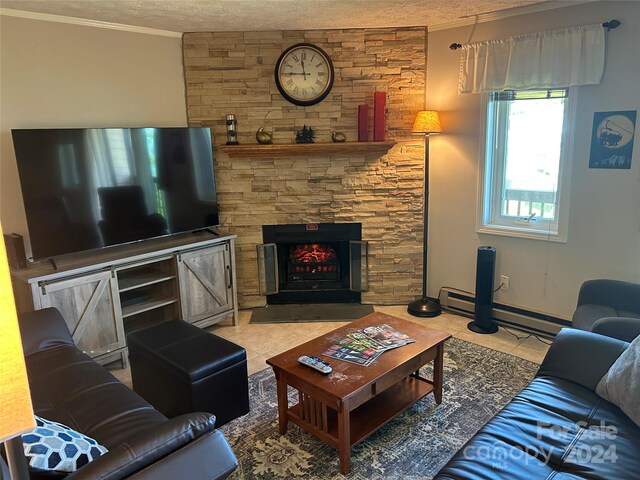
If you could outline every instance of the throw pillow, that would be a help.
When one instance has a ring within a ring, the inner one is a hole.
[[[640,397],[640,335],[632,341],[630,345],[620,356],[605,375],[600,380],[596,388],[596,393],[617,406],[633,421],[640,426],[640,402],[637,401]]]
[[[52,470],[60,472],[73,472],[89,462],[107,452],[106,448],[98,444],[95,440],[64,425],[35,416],[36,424],[34,430],[22,436],[25,455],[29,462],[30,467],[39,470]]]

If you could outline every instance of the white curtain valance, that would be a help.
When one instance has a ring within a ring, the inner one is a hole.
[[[601,23],[509,37],[500,39],[463,45],[462,52],[458,93],[478,93],[512,89],[551,88],[600,83],[603,72],[605,48],[604,29]]]

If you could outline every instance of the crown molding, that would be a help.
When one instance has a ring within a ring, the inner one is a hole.
[[[515,16],[540,12],[592,2],[596,0],[552,0],[540,3],[517,7],[476,15],[465,17],[449,22],[428,26],[428,33],[437,31],[499,20]]]
[[[142,27],[80,18],[19,10],[4,8],[0,8],[0,15],[37,20],[78,25],[99,28],[151,35],[178,38],[182,38],[182,33],[172,31]]]

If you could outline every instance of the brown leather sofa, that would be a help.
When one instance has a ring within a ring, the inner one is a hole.
[[[237,461],[222,433],[214,428],[215,416],[208,413],[192,413],[168,419],[89,357],[76,348],[64,320],[58,310],[50,308],[21,315],[20,326],[35,415],[64,424],[94,439],[110,451],[71,474],[30,472],[31,478],[66,478],[70,480],[97,479],[109,480],[124,479],[225,479],[237,468]]]

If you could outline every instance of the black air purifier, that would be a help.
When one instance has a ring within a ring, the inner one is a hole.
[[[468,329],[476,333],[487,334],[495,333],[499,328],[492,319],[493,293],[496,253],[496,248],[489,246],[483,246],[478,248],[477,257],[476,282],[475,295],[475,308],[474,321],[467,325]]]

